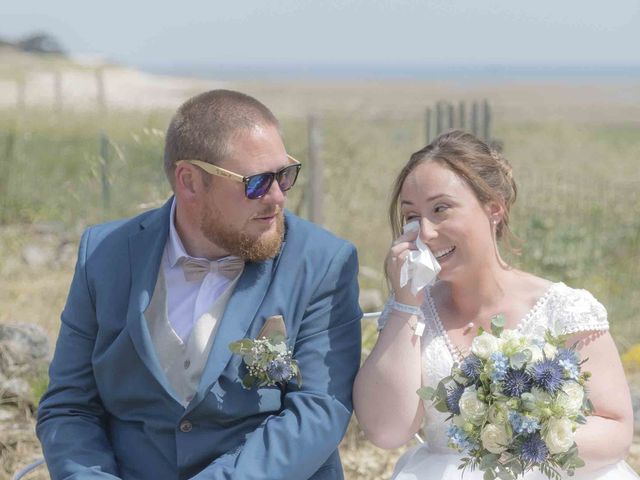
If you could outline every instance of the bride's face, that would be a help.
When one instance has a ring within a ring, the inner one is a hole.
[[[405,223],[418,220],[420,224],[420,236],[437,258],[442,268],[438,278],[449,281],[471,275],[479,269],[488,267],[490,262],[495,259],[495,246],[490,208],[481,204],[468,184],[450,169],[434,161],[429,161],[416,167],[407,177],[402,187],[399,197],[402,215]]]

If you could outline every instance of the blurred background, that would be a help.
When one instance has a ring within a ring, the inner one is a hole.
[[[636,410],[640,410],[640,332],[637,327],[640,300],[640,0],[619,0],[615,6],[577,1],[553,2],[380,0],[237,2],[184,1],[168,7],[151,1],[90,3],[71,1],[24,0],[3,5],[0,14],[0,480],[41,455],[33,430],[33,413],[47,381],[45,368],[57,335],[59,316],[69,287],[80,233],[90,224],[135,214],[163,203],[171,194],[161,166],[165,129],[174,110],[190,96],[212,88],[231,88],[253,95],[267,105],[282,122],[288,151],[305,164],[299,182],[289,195],[289,208],[353,242],[359,250],[363,309],[379,311],[386,294],[381,265],[391,240],[386,213],[393,179],[408,157],[440,132],[455,127],[472,131],[499,149],[512,164],[520,192],[512,215],[513,231],[523,241],[521,254],[509,256],[515,266],[592,292],[607,307],[612,330],[630,381]],[[363,437],[354,420],[341,447],[347,479],[387,479],[400,450],[389,452],[372,447]],[[364,355],[375,341],[375,326],[364,321]],[[634,446],[629,462],[640,468],[640,446]]]

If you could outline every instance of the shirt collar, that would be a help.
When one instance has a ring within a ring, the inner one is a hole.
[[[189,257],[185,250],[182,242],[175,227],[176,198],[174,197],[171,207],[170,216],[170,222],[169,241],[167,245],[167,259],[171,267],[174,267],[180,258],[185,257]]]

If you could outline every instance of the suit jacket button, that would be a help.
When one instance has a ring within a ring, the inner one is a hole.
[[[181,422],[179,426],[180,431],[184,433],[187,433],[191,431],[193,426],[191,422],[187,420],[185,420]]]

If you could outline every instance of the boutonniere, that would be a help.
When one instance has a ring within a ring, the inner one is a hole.
[[[248,388],[279,385],[281,388],[295,376],[298,387],[302,384],[301,374],[297,361],[292,358],[292,352],[287,349],[286,338],[284,332],[284,323],[281,316],[270,317],[256,339],[247,338],[233,342],[229,346],[231,351],[242,356],[249,372],[242,380],[243,387]]]

